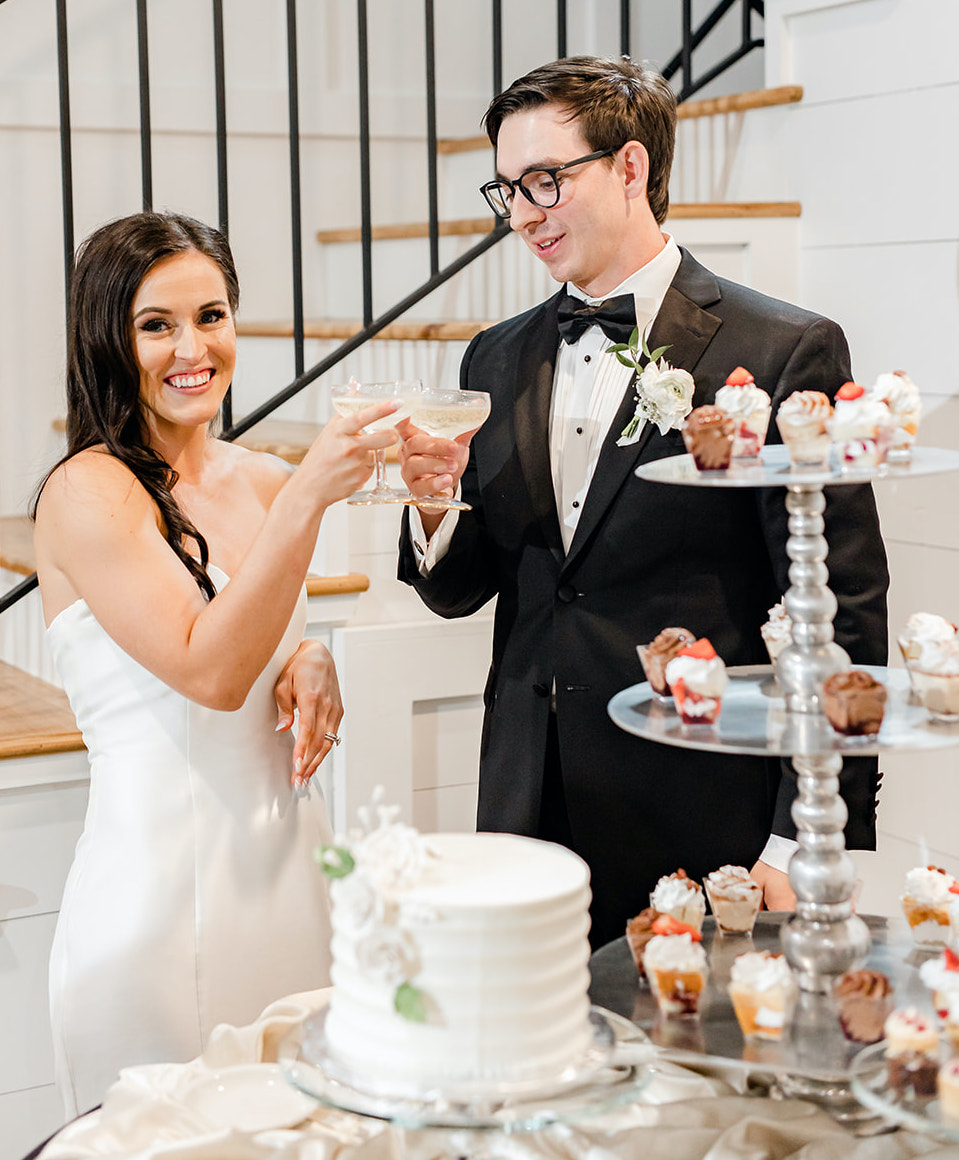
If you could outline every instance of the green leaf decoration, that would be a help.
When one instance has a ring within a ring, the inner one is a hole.
[[[632,359],[617,351],[616,356],[619,362],[624,366],[635,369],[636,365]]]
[[[408,982],[404,982],[397,988],[394,998],[394,1008],[400,1016],[412,1022],[423,1023],[427,1022],[427,1010],[425,998],[421,991]]]
[[[629,345],[625,343],[616,343],[607,348],[607,353],[616,353],[630,349]]]
[[[347,849],[330,845],[320,845],[314,851],[314,859],[320,866],[323,873],[328,877],[334,879],[343,878],[352,872],[355,867],[354,859]]]
[[[666,344],[651,352],[646,351],[649,361],[655,362],[670,349],[672,344]]]

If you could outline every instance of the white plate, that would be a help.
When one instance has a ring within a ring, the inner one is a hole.
[[[183,1092],[182,1102],[217,1127],[235,1128],[243,1131],[254,1132],[275,1128],[288,1128],[300,1123],[316,1110],[316,1102],[287,1082],[278,1064],[250,1064],[226,1068],[194,1082]]]

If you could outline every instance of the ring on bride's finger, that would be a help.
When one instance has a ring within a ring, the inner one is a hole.
[[[330,741],[334,746],[338,746],[342,740],[338,734],[328,731],[324,733],[324,738]]]

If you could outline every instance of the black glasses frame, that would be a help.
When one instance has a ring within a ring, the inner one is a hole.
[[[520,174],[515,181],[500,179],[488,182],[479,188],[495,215],[504,220],[509,219],[511,212],[508,208],[505,212],[494,200],[492,191],[500,190],[503,201],[511,204],[517,188],[530,203],[538,208],[548,209],[557,205],[560,199],[560,185],[556,175],[566,170],[596,160],[615,155],[616,149],[605,149],[592,152],[584,156],[555,167],[534,166]],[[525,185],[525,179],[532,174],[548,174],[552,179],[555,189],[555,196],[546,204],[535,199],[532,193]]]

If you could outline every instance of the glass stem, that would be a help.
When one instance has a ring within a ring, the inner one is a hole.
[[[376,484],[375,491],[380,492],[389,490],[387,481],[385,455],[385,449],[376,449],[374,453],[375,458]]]

